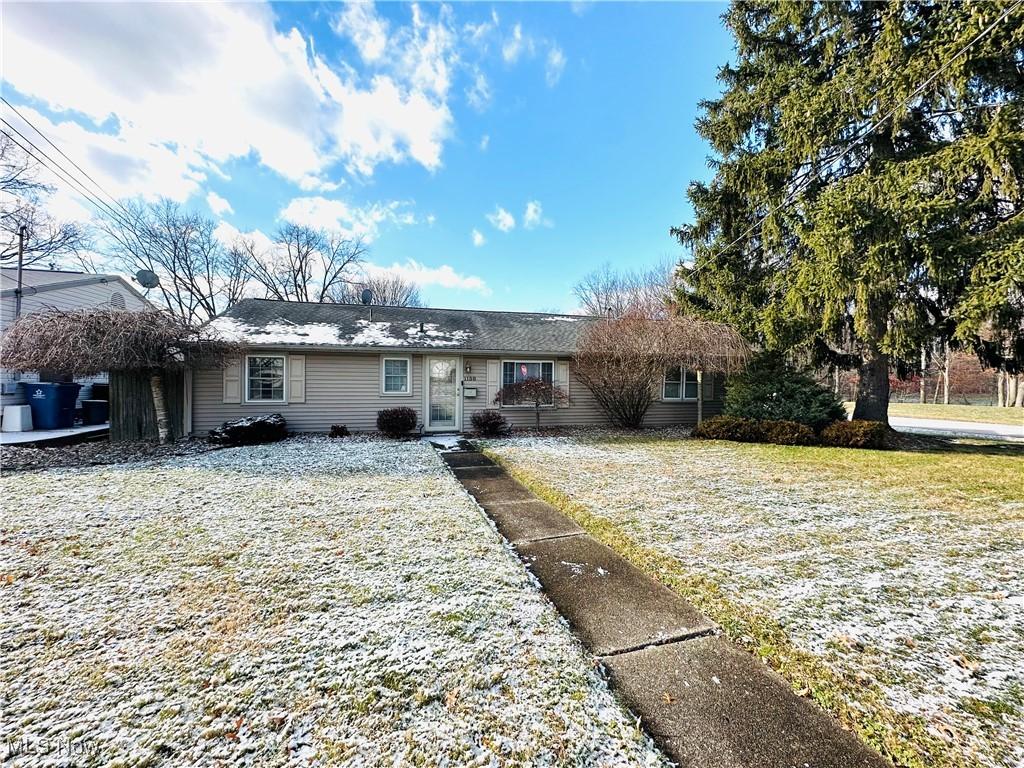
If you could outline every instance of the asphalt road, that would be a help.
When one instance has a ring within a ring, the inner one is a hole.
[[[960,437],[971,437],[1003,440],[1024,441],[1024,423],[1018,425],[996,424],[980,422],[914,418],[890,416],[889,421],[893,428],[903,432]]]

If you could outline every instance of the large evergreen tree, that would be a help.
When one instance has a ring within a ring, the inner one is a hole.
[[[975,347],[991,363],[1018,372],[1024,355],[1024,2],[1007,2],[940,3],[806,2],[735,2],[723,17],[737,40],[737,61],[719,71],[724,95],[703,103],[696,130],[713,146],[715,177],[709,184],[694,183],[687,192],[695,210],[695,223],[671,230],[694,254],[694,265],[681,267],[683,307],[736,324],[750,338],[776,349],[808,348],[819,361],[860,371],[855,417],[886,421],[890,371],[918,359],[923,343],[939,338]]]

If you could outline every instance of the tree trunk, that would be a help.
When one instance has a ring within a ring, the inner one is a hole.
[[[1012,407],[1016,404],[1018,389],[1018,376],[1007,374],[1005,378],[1006,382],[1006,390],[1005,403],[1006,407]]]
[[[943,385],[943,404],[948,405],[950,404],[950,379],[951,357],[949,348],[947,345],[945,352],[944,365],[942,373]]]
[[[919,401],[921,405],[927,403],[926,384],[926,368],[927,364],[926,349],[922,344],[920,363]]]
[[[889,385],[889,363],[887,355],[876,351],[866,351],[863,356],[859,371],[859,382],[853,418],[888,423]]]
[[[1003,383],[1005,374],[1001,369],[997,373],[996,385],[997,393],[997,407],[1004,407],[1005,403]]]
[[[1017,379],[1017,388],[1014,406],[1019,408],[1024,406],[1024,375],[1018,374]]]
[[[160,444],[167,444],[170,440],[171,429],[170,422],[170,417],[168,412],[161,373],[155,370],[150,377],[150,383],[156,415],[158,438]]]
[[[700,370],[697,371],[697,386],[698,390],[697,403],[697,423],[700,424],[703,420],[703,372]]]
[[[535,427],[539,432],[540,426],[541,408],[539,400],[535,404]]]

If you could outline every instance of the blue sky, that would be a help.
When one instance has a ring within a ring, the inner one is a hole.
[[[371,269],[396,267],[419,284],[430,305],[525,310],[572,310],[572,283],[601,264],[642,268],[683,254],[667,230],[691,216],[684,192],[690,179],[708,178],[707,148],[693,130],[699,100],[717,95],[716,70],[733,55],[732,41],[720,23],[723,4],[671,3],[372,5],[247,3],[230,5],[5,5],[3,94],[116,197],[169,197],[220,219],[224,239],[243,233],[270,234],[285,217],[359,234],[369,240]],[[83,200],[61,190],[52,204],[66,218],[88,215]]]

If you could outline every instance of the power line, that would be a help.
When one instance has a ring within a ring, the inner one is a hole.
[[[120,211],[116,210],[101,199],[78,178],[60,163],[55,160],[5,118],[0,116],[0,120],[39,153],[38,155],[18,141],[7,131],[0,131],[9,138],[31,157],[49,170],[52,174],[75,192],[82,195],[103,215],[107,215],[123,228],[138,238],[138,231],[134,221],[135,215],[105,189],[99,183],[71,158],[51,141],[43,132],[30,121],[5,98],[0,95],[0,100],[10,108],[33,130],[64,157],[98,189],[115,204]],[[173,263],[174,256],[160,238],[155,238],[156,247]]]
[[[20,119],[40,136],[48,144],[69,162],[90,181],[98,189],[127,214],[131,215],[118,200],[108,192],[87,172],[80,166],[59,147],[52,142],[49,138],[9,101],[0,94],[0,100],[10,108]],[[4,122],[11,126],[5,119]]]
[[[58,180],[71,187],[72,191],[82,195],[101,212],[105,211],[113,216],[119,221],[119,214],[107,204],[101,200],[79,180],[65,170],[15,127],[5,119],[0,117],[1,121],[31,147],[35,149],[38,155],[15,138],[12,134],[5,130],[0,131],[27,154],[49,170]]]
[[[909,101],[919,94],[947,68],[994,29],[1017,8],[1024,4],[1024,0],[1018,0],[1009,7],[987,27],[979,33],[921,83],[904,99],[866,129],[849,144],[837,157],[830,161],[829,165],[836,164],[883,123],[895,114],[900,107],[908,105]],[[713,262],[716,257],[728,251],[764,222],[773,214],[793,203],[797,198],[811,183],[810,177],[807,182],[795,189],[780,203],[764,214],[740,235],[712,256],[703,265],[696,265],[690,270],[688,277],[703,269],[709,262]]]

